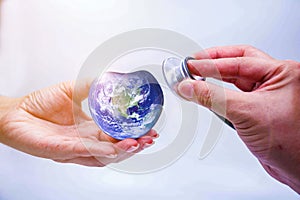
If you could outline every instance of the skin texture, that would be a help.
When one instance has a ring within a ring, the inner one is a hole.
[[[45,89],[34,92],[22,98],[18,98],[0,97],[0,142],[16,149],[35,156],[51,159],[58,162],[65,163],[74,163],[87,166],[92,166],[101,167],[111,163],[118,162],[131,156],[154,143],[153,139],[159,136],[154,130],[149,131],[146,135],[138,139],[127,139],[120,141],[114,139],[104,134],[86,114],[81,110],[81,101],[86,98],[88,94],[89,84],[87,83],[74,94],[74,84],[71,82],[66,82]],[[79,116],[76,124],[73,114]]]
[[[233,123],[239,136],[260,162],[264,169],[274,178],[283,183],[288,185],[297,192],[300,193],[300,106],[300,63],[288,60],[277,60],[257,49],[250,46],[241,45],[237,46],[215,47],[198,53],[193,56],[197,59],[188,62],[188,67],[192,74],[198,75],[204,77],[210,77],[232,83],[242,91],[235,91],[221,87],[205,81],[185,80],[178,85],[177,91],[184,98],[206,107],[226,118]]]

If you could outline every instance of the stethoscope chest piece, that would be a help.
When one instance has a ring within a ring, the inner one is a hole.
[[[191,57],[187,57],[184,59],[180,59],[176,57],[169,57],[163,61],[162,68],[163,74],[166,82],[169,88],[176,93],[176,88],[179,83],[185,79],[201,80],[205,81],[204,77],[195,76],[191,74],[188,68],[187,63],[189,60],[193,60],[195,59]]]

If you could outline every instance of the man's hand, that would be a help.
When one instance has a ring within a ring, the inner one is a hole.
[[[223,88],[208,82],[189,80],[183,81],[177,88],[179,94],[186,99],[206,107],[226,118],[233,123],[239,135],[253,154],[257,157],[266,171],[272,176],[278,180],[288,185],[300,194],[300,63],[293,61],[283,60],[277,60],[251,46],[229,46],[227,47],[219,47],[207,49],[206,52],[200,52],[195,55],[196,60],[190,60],[188,63],[189,69],[193,74],[205,77],[211,77],[235,84],[241,91],[235,91]],[[207,60],[207,54],[211,58]]]

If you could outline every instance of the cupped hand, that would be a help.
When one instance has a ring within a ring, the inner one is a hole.
[[[206,107],[228,119],[232,122],[238,133],[249,149],[258,159],[266,171],[272,176],[283,183],[287,184],[300,194],[300,101],[300,63],[288,60],[277,60],[254,47],[241,45],[242,46],[232,46],[211,48],[193,55],[197,60],[190,60],[188,64],[189,69],[193,74],[205,77],[210,77],[232,83],[242,91],[230,90],[205,81],[186,80],[179,84],[177,89],[179,94],[184,98]]]
[[[71,82],[65,82],[45,89],[34,92],[22,98],[13,98],[1,97],[1,101],[6,109],[0,114],[0,142],[31,155],[51,159],[58,162],[67,163],[74,163],[89,166],[104,166],[113,162],[118,162],[129,157],[154,143],[153,139],[159,136],[154,130],[149,131],[146,135],[138,139],[127,139],[120,141],[114,139],[103,133],[87,115],[81,110],[81,101],[87,97],[87,87],[82,87],[82,91],[80,91],[74,97],[74,84]],[[75,124],[74,113],[76,113],[76,122]]]

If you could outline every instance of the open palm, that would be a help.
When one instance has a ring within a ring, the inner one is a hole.
[[[112,162],[117,162],[131,156],[133,152],[138,152],[146,146],[153,143],[153,137],[157,136],[156,132],[152,130],[146,135],[136,140],[132,139],[127,139],[120,141],[114,139],[104,134],[82,110],[80,101],[86,97],[86,88],[80,94],[83,94],[75,99],[73,94],[74,88],[72,82],[65,82],[58,85],[34,92],[23,98],[19,99],[17,105],[6,114],[1,120],[2,142],[12,147],[35,156],[51,159],[60,162],[64,162],[80,164],[90,166],[103,166]],[[73,116],[76,115],[76,124]]]

